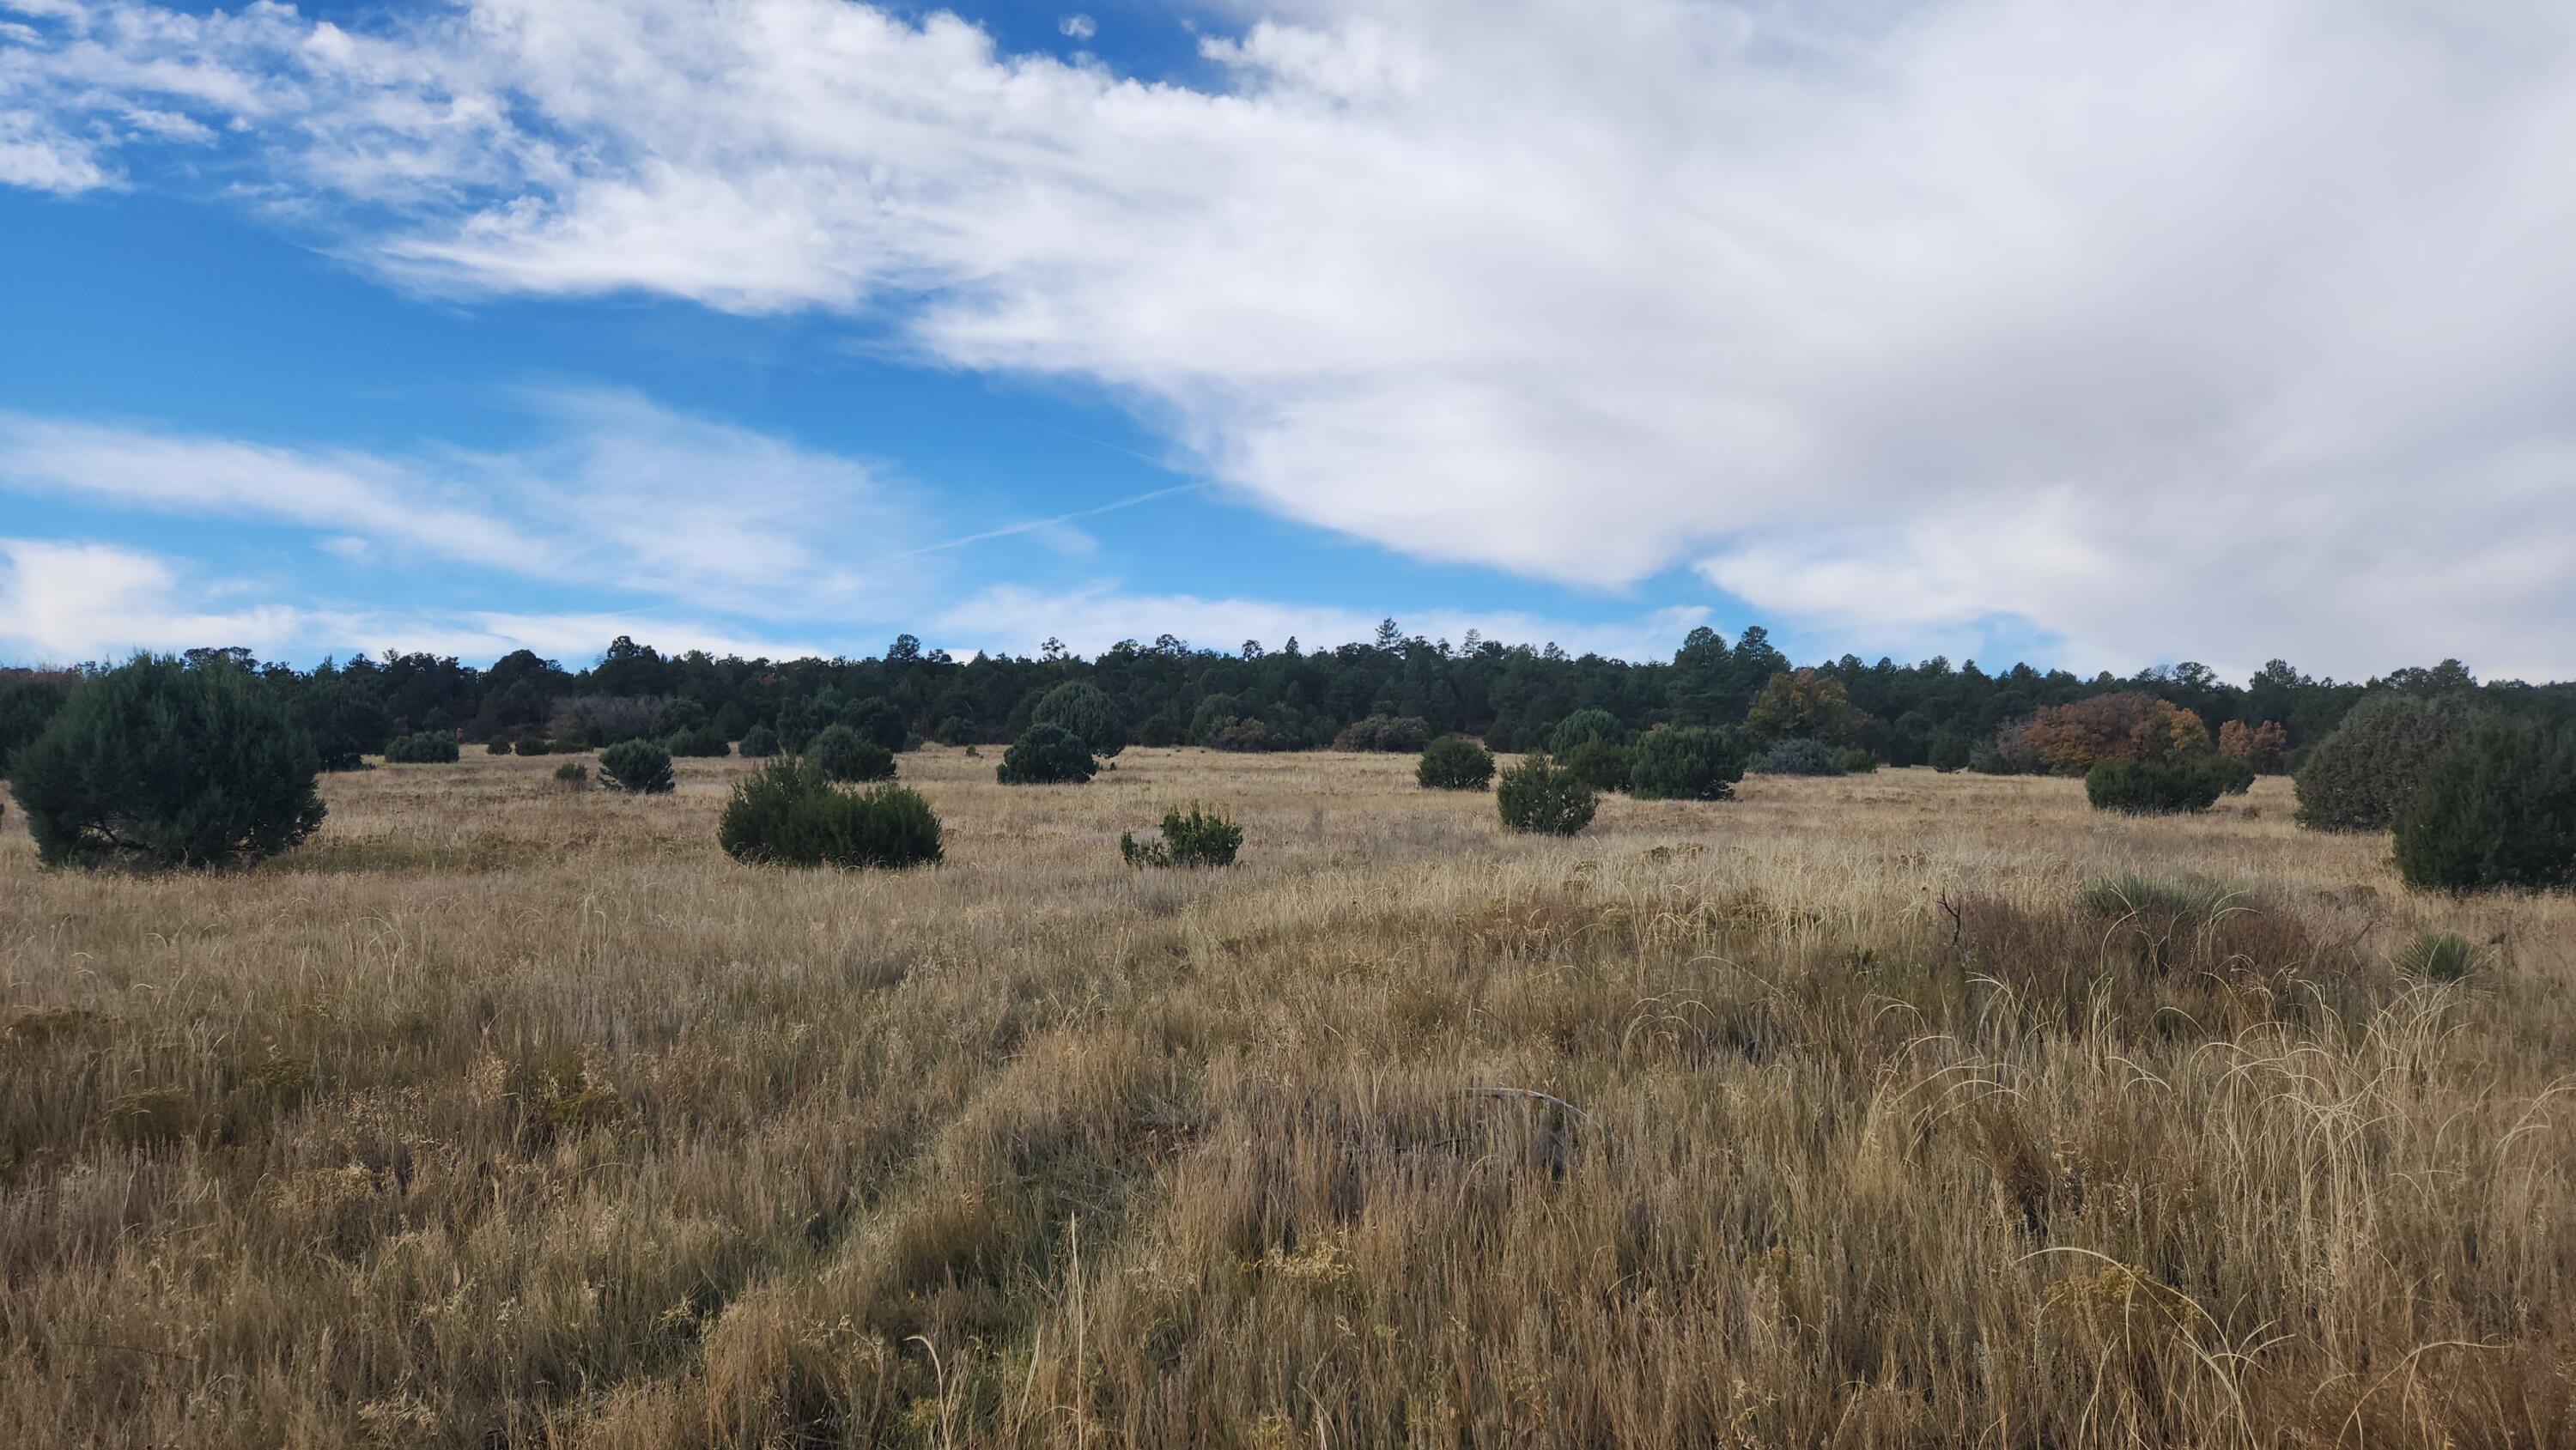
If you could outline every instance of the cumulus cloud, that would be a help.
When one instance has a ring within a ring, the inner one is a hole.
[[[1090,41],[1097,33],[1097,25],[1093,18],[1087,14],[1073,13],[1059,19],[1058,28],[1062,35],[1080,41]]]
[[[1712,4],[1667,0],[1297,0],[1206,46],[1214,89],[1136,83],[1096,63],[1004,54],[969,22],[834,0],[470,0],[349,31],[273,5],[202,17],[144,4],[46,0],[0,65],[0,179],[76,190],[188,134],[160,116],[230,133],[270,195],[353,202],[333,241],[407,286],[570,295],[641,289],[741,311],[876,311],[932,362],[1084,380],[1130,399],[1211,475],[1277,513],[1425,556],[1610,587],[1683,563],[1790,622],[1851,635],[2009,615],[2061,631],[2099,664],[2254,648],[2349,673],[2465,650],[2500,668],[2571,672],[2576,275],[2560,258],[2576,218],[2576,10],[2553,0],[2472,0],[2433,8],[2333,0],[1941,0],[1924,6]]]

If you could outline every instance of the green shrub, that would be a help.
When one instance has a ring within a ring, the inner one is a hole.
[[[560,748],[553,742],[538,736],[522,736],[515,743],[516,754],[523,757],[538,757],[557,752]]]
[[[390,710],[372,693],[333,678],[316,681],[305,695],[303,713],[323,769],[332,772],[366,769],[365,756],[385,750],[394,731]],[[5,758],[5,740],[0,740],[0,760]]]
[[[1453,790],[1485,790],[1495,774],[1495,759],[1486,747],[1473,739],[1453,735],[1434,740],[1427,745],[1417,766],[1417,781],[1423,788]]]
[[[1971,747],[1966,737],[1958,732],[1945,730],[1934,735],[1928,749],[1927,763],[1939,773],[1953,773],[1969,766],[1971,758]]]
[[[2111,759],[2098,762],[2084,776],[2088,800],[2095,809],[2130,814],[2174,814],[2207,811],[2226,790],[2234,775],[2223,757],[2203,754],[2166,761]]]
[[[899,706],[882,699],[871,699],[855,703],[842,712],[841,722],[856,730],[861,736],[889,752],[899,752],[906,748],[911,735],[908,720]]]
[[[604,787],[634,794],[670,793],[676,785],[669,754],[663,747],[648,740],[632,739],[608,746],[600,752],[598,763],[599,780]]]
[[[1877,756],[1867,748],[1853,747],[1842,751],[1839,760],[1843,773],[1850,774],[1862,774],[1873,773],[1879,768],[1880,762]]]
[[[2212,923],[2245,908],[2248,893],[2239,888],[2190,877],[2162,876],[2128,872],[2089,881],[2077,896],[2080,906],[2094,915],[2114,919],[2141,917],[2200,924]]]
[[[846,724],[835,724],[817,734],[805,754],[819,769],[826,780],[837,782],[859,782],[891,779],[896,773],[896,763],[890,751]]]
[[[1769,748],[1747,765],[1749,773],[1792,776],[1838,776],[1843,774],[1840,751],[1818,740],[1800,738],[1781,741]]]
[[[1512,831],[1572,836],[1591,822],[1598,804],[1595,791],[1569,770],[1557,765],[1546,756],[1533,754],[1501,773],[1497,786],[1498,809],[1504,825]]]
[[[1122,857],[1130,867],[1220,867],[1233,865],[1244,835],[1240,827],[1214,813],[1203,814],[1194,804],[1186,815],[1177,809],[1168,809],[1159,826],[1160,840],[1140,844],[1131,833],[1122,833],[1119,844]]]
[[[424,731],[396,738],[386,746],[384,758],[390,763],[455,763],[459,758],[458,746],[452,734],[438,731]]]
[[[2251,759],[2212,753],[2186,757],[2193,765],[2218,783],[2222,795],[2239,795],[2248,793],[2257,777],[2257,767]]]
[[[68,700],[71,694],[63,685],[47,680],[21,680],[0,684],[0,780],[8,777],[10,761],[15,752],[34,740]],[[357,754],[369,753],[383,744],[381,735],[365,745]],[[354,768],[363,762],[353,759],[347,764],[325,768]]]
[[[1561,764],[1598,792],[1624,792],[1629,786],[1632,752],[1626,747],[1607,740],[1593,739],[1584,741],[1561,758]]]
[[[777,732],[766,723],[750,725],[737,745],[738,754],[747,759],[766,759],[781,754],[781,745]]]
[[[653,736],[664,739],[704,727],[709,723],[708,712],[702,703],[691,699],[679,698],[665,702],[655,714],[651,727]]]
[[[12,760],[12,786],[42,859],[46,864],[92,866],[116,862],[163,867],[246,864],[292,848],[317,829],[326,811],[314,788],[320,762],[302,715],[261,682],[230,664],[185,664],[174,658],[141,655],[86,682]]]
[[[1058,726],[1041,724],[1032,725],[1009,747],[997,769],[997,780],[1006,785],[1080,783],[1089,781],[1099,768],[1086,742]]]
[[[1560,721],[1549,734],[1546,744],[1548,752],[1560,758],[1568,757],[1580,746],[1588,742],[1601,741],[1615,744],[1625,742],[1626,735],[1617,718],[1608,711],[1596,708],[1587,708],[1573,712]]]
[[[1639,800],[1731,800],[1734,784],[1744,776],[1748,752],[1742,733],[1730,727],[1661,725],[1641,736],[1630,753],[1630,794]]]
[[[1108,696],[1095,685],[1080,681],[1070,681],[1056,686],[1040,698],[1031,715],[1032,724],[1052,725],[1083,742],[1097,757],[1106,758],[1119,754],[1128,742],[1127,733]]]
[[[558,765],[554,773],[554,779],[562,787],[576,791],[586,791],[591,784],[589,767],[581,763],[568,761]]]
[[[721,730],[710,723],[691,727],[672,733],[665,742],[665,748],[676,757],[703,758],[721,758],[731,755],[731,745]]]
[[[944,746],[960,746],[972,743],[974,736],[972,728],[963,717],[949,716],[940,721],[933,731],[932,738],[935,742]]]
[[[1420,717],[1400,717],[1373,715],[1344,727],[1335,737],[1332,748],[1343,751],[1405,753],[1421,751],[1432,741],[1433,733],[1428,722]]]
[[[942,860],[942,832],[938,818],[918,792],[891,783],[857,794],[838,787],[811,758],[774,758],[736,784],[719,823],[718,842],[735,859],[753,863],[798,867],[901,868]]]
[[[2486,966],[2486,953],[2457,934],[2428,932],[2419,935],[2397,959],[2399,970],[2423,980],[2434,982],[2456,982],[2475,974]]]
[[[494,756],[506,756],[512,753],[513,743],[510,737],[503,735],[494,735],[488,740],[486,746],[487,754]]]
[[[2394,856],[2401,875],[2411,887],[2455,893],[2500,888],[2547,888],[2576,883],[2576,735],[2520,720],[2484,721],[2425,767],[2394,817]]]
[[[2477,718],[2473,705],[2455,698],[2427,699],[2386,689],[2365,695],[2330,736],[2311,750],[2295,776],[2296,823],[2310,829],[2365,832],[2389,829],[2424,765],[2470,731]]]

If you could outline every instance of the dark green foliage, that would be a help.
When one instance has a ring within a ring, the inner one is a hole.
[[[1966,736],[1954,731],[1944,731],[1935,735],[1929,745],[1926,762],[1939,773],[1952,773],[1968,767],[1971,757],[1971,749]]]
[[[2398,969],[2423,980],[2434,982],[2457,982],[2477,973],[2486,966],[2487,954],[2464,938],[2451,933],[2425,933],[2419,935],[2397,959]]]
[[[1160,840],[1140,844],[1131,833],[1122,833],[1119,844],[1122,857],[1130,867],[1220,867],[1233,865],[1244,835],[1240,827],[1213,812],[1204,814],[1194,804],[1185,816],[1178,808],[1167,811],[1159,826]]]
[[[1057,685],[1040,698],[1032,713],[1032,723],[1056,726],[1086,744],[1096,756],[1104,758],[1116,756],[1127,745],[1127,733],[1107,695],[1090,683],[1076,681]]]
[[[1863,774],[1876,772],[1880,763],[1878,757],[1868,749],[1860,747],[1852,747],[1841,752],[1839,759],[1842,770],[1847,774]]]
[[[1572,836],[1592,821],[1598,803],[1595,791],[1571,771],[1553,763],[1546,755],[1533,754],[1501,773],[1496,790],[1499,813],[1504,825],[1512,831]]]
[[[558,784],[568,789],[579,791],[588,790],[591,784],[589,767],[581,763],[568,761],[559,764],[554,773],[554,778]]]
[[[2239,795],[2248,793],[2257,777],[2257,769],[2252,761],[2238,757],[2211,753],[2186,757],[2194,766],[2219,784],[2221,794]]]
[[[281,696],[230,664],[185,665],[170,657],[139,656],[88,681],[13,758],[12,786],[44,862],[56,865],[214,866],[252,862],[292,848],[318,827],[325,813],[314,784],[320,763],[304,720]]]
[[[813,761],[826,780],[836,782],[861,782],[891,779],[896,773],[896,763],[890,751],[846,724],[836,724],[818,733],[804,755]]]
[[[1495,774],[1494,756],[1480,742],[1460,736],[1448,736],[1433,741],[1426,746],[1417,767],[1417,781],[1423,788],[1457,790],[1485,790]]]
[[[1089,781],[1099,768],[1086,742],[1057,726],[1039,723],[1030,727],[1009,747],[997,769],[997,780],[1006,785],[1080,783]]]
[[[393,732],[393,718],[384,704],[375,695],[338,680],[317,684],[306,692],[303,711],[323,770],[342,771],[365,769],[364,756],[386,750]]]
[[[665,746],[674,757],[704,758],[719,758],[731,755],[731,745],[722,732],[709,723],[674,732],[666,739]]]
[[[1594,790],[1602,792],[1624,792],[1629,786],[1632,754],[1628,748],[1608,740],[1595,738],[1583,741],[1561,758],[1561,763]]]
[[[942,860],[941,825],[925,800],[914,790],[891,784],[856,793],[839,788],[811,758],[774,758],[736,784],[719,824],[718,842],[729,855],[750,863],[800,867],[901,868]]]
[[[1588,742],[1601,741],[1616,744],[1627,738],[1616,716],[1605,710],[1589,708],[1573,712],[1560,721],[1550,733],[1547,740],[1547,751],[1559,757],[1570,756],[1576,748]]]
[[[62,685],[51,680],[19,680],[0,685],[0,780],[8,777],[10,759],[18,749],[33,741],[69,699],[70,692]]]
[[[435,731],[424,731],[396,738],[387,744],[384,754],[386,762],[406,764],[437,763],[454,763],[460,758],[457,742],[450,733]]]
[[[2529,721],[2484,721],[2428,764],[2395,812],[2394,856],[2403,880],[2417,889],[2462,892],[2502,888],[2549,888],[2576,883],[2576,733],[2548,730]]]
[[[1420,718],[1373,715],[1348,725],[1333,740],[1333,748],[1341,751],[1407,753],[1422,751],[1430,742],[1434,734],[1427,721]]]
[[[669,753],[662,746],[647,740],[633,739],[610,745],[600,752],[598,764],[599,783],[608,788],[634,794],[656,794],[671,792],[676,785]]]
[[[960,716],[950,716],[941,720],[934,730],[932,738],[935,742],[944,746],[958,746],[971,744],[975,738],[972,726]]]
[[[2471,730],[2476,721],[2475,708],[2458,698],[2426,698],[2394,690],[2380,690],[2363,697],[2334,732],[2311,752],[2295,777],[2298,825],[2332,831],[2375,831],[2388,829],[2424,766]]]
[[[1749,752],[1741,732],[1731,727],[1667,726],[1648,731],[1632,748],[1630,760],[1630,793],[1638,799],[1721,800],[1732,799],[1734,783],[1743,777]]]
[[[495,735],[489,739],[486,745],[487,754],[495,756],[505,756],[512,753],[513,743],[509,736]]]
[[[2115,759],[2097,762],[2084,778],[2088,800],[2095,809],[2130,814],[2174,814],[2207,811],[2226,790],[2232,775],[2215,755],[2203,754],[2163,762]]]
[[[709,723],[709,716],[705,706],[692,699],[680,698],[664,703],[655,716],[651,727],[653,736],[664,739],[689,731],[700,729]]]
[[[754,724],[744,731],[737,748],[742,757],[752,759],[765,759],[781,754],[781,745],[777,732],[767,724]]]
[[[1771,747],[1747,765],[1749,773],[1790,776],[1838,776],[1844,773],[1839,750],[1820,741],[1800,738],[1781,741]]]
[[[898,706],[884,699],[871,699],[858,702],[842,712],[841,722],[855,730],[864,738],[890,752],[898,752],[907,748],[911,733],[905,712]]]
[[[554,743],[537,736],[522,736],[515,743],[515,754],[524,757],[537,757],[556,752],[558,748]]]

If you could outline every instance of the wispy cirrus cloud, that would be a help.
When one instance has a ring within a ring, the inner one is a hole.
[[[2101,663],[2139,663],[2243,637],[2346,674],[2464,648],[2557,674],[2575,670],[2568,457],[2576,447],[2576,274],[2559,258],[2576,218],[2576,10],[2550,0],[2407,7],[2324,0],[1944,0],[1924,6],[1309,0],[1263,8],[1203,46],[1211,87],[1139,84],[1094,61],[1006,54],[970,22],[835,0],[462,0],[342,29],[273,5],[199,16],[139,3],[47,0],[0,55],[0,162],[57,189],[108,183],[171,145],[219,149],[236,184],[405,286],[569,296],[639,289],[737,311],[878,312],[931,363],[1082,380],[1129,398],[1238,498],[1417,555],[1608,587],[1687,561],[1761,608],[1853,635],[2009,614],[2062,630]]]

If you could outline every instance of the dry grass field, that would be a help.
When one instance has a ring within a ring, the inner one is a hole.
[[[14,807],[0,834],[0,1445],[128,1446],[1464,1445],[2576,1445],[2576,901],[2408,897],[2375,841],[2296,832],[2281,780],[2204,818],[2135,821],[2090,813],[2078,783],[1928,774],[1748,782],[1732,805],[1607,801],[1591,831],[1565,842],[1504,836],[1490,797],[1415,790],[1410,758],[1131,751],[1090,787],[1001,789],[986,759],[932,748],[901,765],[948,821],[948,865],[904,874],[793,873],[735,865],[713,843],[731,761],[686,761],[676,797],[561,793],[551,759],[488,759],[326,778],[330,822],[300,853],[240,877],[88,877],[40,872]],[[1128,872],[1115,838],[1195,799],[1246,825],[1244,863],[1229,872]],[[2086,883],[2127,870],[2194,876],[2241,891],[2214,913],[2088,908]],[[2491,964],[2462,983],[2415,981],[2396,958],[2428,928],[2490,944]]]

